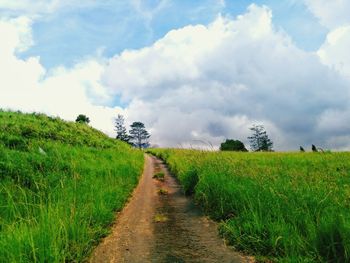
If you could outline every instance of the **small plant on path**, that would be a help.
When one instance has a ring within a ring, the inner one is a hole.
[[[164,180],[165,175],[164,172],[159,172],[155,174],[154,173],[153,178],[161,181],[165,181]]]
[[[154,218],[154,221],[158,223],[163,222],[164,222],[168,221],[168,217],[163,214],[156,214]]]
[[[168,194],[168,190],[164,189],[165,188],[161,188],[158,190],[158,194],[161,195],[167,195]]]

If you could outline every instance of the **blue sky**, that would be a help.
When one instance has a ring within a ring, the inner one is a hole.
[[[264,124],[277,150],[298,150],[300,146],[316,145],[326,149],[350,150],[350,15],[350,0],[257,0],[253,1],[233,0],[84,0],[0,0],[0,108],[29,112],[38,111],[73,121],[78,114],[86,114],[91,119],[91,125],[114,137],[114,118],[119,114],[124,114],[128,125],[134,121],[143,121],[152,135],[150,143],[162,146],[195,146],[198,142],[205,141],[217,146],[226,138],[240,139],[246,144],[252,124]]]
[[[71,66],[84,57],[99,54],[109,57],[119,53],[125,49],[135,49],[150,45],[169,31],[190,24],[207,24],[214,20],[218,14],[234,17],[245,12],[247,8],[252,2],[244,0],[228,1],[223,4],[215,0],[201,1],[197,0],[187,1],[183,0],[165,1],[163,5],[158,11],[153,11],[162,1],[154,0],[140,1],[140,10],[128,1],[106,1],[101,4],[81,7],[77,6],[59,9],[53,13],[45,14],[35,20],[32,28],[35,45],[20,55],[24,58],[31,56],[40,56],[42,62],[48,69],[59,65]],[[307,50],[317,50],[324,41],[327,31],[301,1],[256,0],[255,4],[266,5],[273,11],[273,21],[276,27],[286,31],[300,48]]]

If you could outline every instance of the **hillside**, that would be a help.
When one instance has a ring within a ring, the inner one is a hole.
[[[69,122],[39,114],[26,114],[0,111],[0,262],[62,262],[66,261],[79,262],[85,259],[101,237],[107,235],[108,227],[114,219],[115,212],[122,208],[131,192],[137,183],[143,167],[143,153],[133,149],[127,145],[110,138],[87,125]]]

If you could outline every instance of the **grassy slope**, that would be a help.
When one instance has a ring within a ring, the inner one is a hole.
[[[350,262],[350,153],[251,153],[203,152],[187,150],[152,150],[152,152],[166,161],[172,170],[178,177],[187,192],[194,192],[196,199],[213,218],[222,222],[220,232],[238,249],[257,256],[261,259],[267,258],[280,262]]]
[[[114,212],[121,209],[138,180],[143,167],[143,153],[132,149],[127,145],[112,139],[86,125],[66,122],[58,119],[36,114],[24,114],[0,111],[0,262],[62,262],[66,261],[77,262],[83,261],[101,237],[107,233],[108,227],[114,219]]]

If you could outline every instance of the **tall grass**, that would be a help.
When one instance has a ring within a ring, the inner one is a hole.
[[[9,112],[0,112],[0,262],[81,262],[86,258],[102,236],[106,235],[113,220],[116,211],[122,208],[132,190],[136,185],[143,166],[143,156],[142,152],[134,150],[125,144],[111,139],[99,132],[83,124],[71,123],[37,114],[24,114]]]
[[[246,153],[204,152],[188,150],[160,150],[150,151],[166,161],[182,183],[186,192],[190,193],[194,192],[195,199],[199,202],[211,217],[221,222],[220,227],[220,233],[237,249],[256,256],[262,261],[266,259],[281,262],[350,262],[350,153]]]

